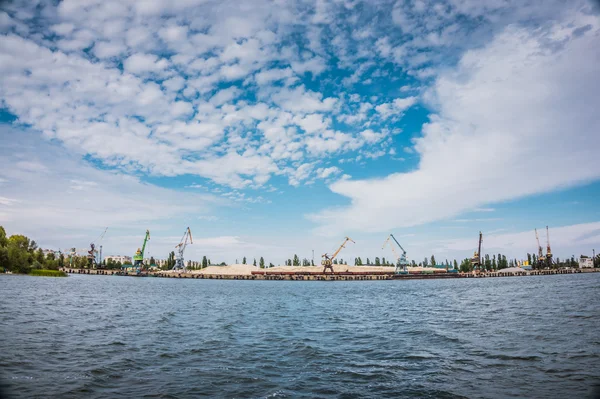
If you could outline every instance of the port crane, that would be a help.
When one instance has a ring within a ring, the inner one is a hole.
[[[189,244],[193,244],[191,229],[188,226],[179,244],[174,247],[178,250],[178,256],[177,254],[176,262],[172,270],[180,269],[184,271],[186,270],[184,259],[184,252],[188,242],[189,237]]]
[[[540,244],[539,240],[539,236],[536,228],[535,231],[535,232],[538,249],[538,256],[537,263],[538,268],[542,268],[542,265],[545,259],[544,255],[543,254],[543,250]]]
[[[481,269],[481,250],[483,238],[482,233],[480,230],[479,235],[478,250],[474,252],[474,256],[471,259],[471,263],[473,267],[473,270]]]
[[[396,258],[396,263],[395,274],[407,274],[408,272],[407,268],[408,262],[406,256],[406,252],[404,249],[392,234],[390,234],[385,241],[382,247],[383,250],[388,242],[390,247]],[[390,242],[391,237],[394,241],[402,251],[402,255],[400,257],[397,253],[394,247]]]
[[[135,271],[139,274],[140,272],[143,268],[144,254],[147,242],[150,238],[150,234],[149,230],[146,230],[146,234],[144,239],[142,249],[138,248],[133,258],[134,262],[133,267],[137,270]]]
[[[546,263],[549,268],[552,264],[552,253],[549,240],[549,231],[548,226],[546,226],[547,234],[547,244]]]
[[[326,253],[322,255],[323,261],[322,259],[321,263],[324,267],[323,272],[324,274],[328,268],[333,274],[334,271],[332,265],[333,260],[334,260],[339,253],[345,246],[348,241],[355,243],[351,238],[347,237],[346,236],[344,241],[341,245],[335,252],[332,256],[330,256]]]
[[[87,255],[89,267],[92,268],[101,267],[102,257],[102,247],[100,244],[100,252],[96,248],[96,241],[102,241],[107,231],[108,227],[106,227],[102,234],[90,244],[90,249],[87,251],[88,255]],[[99,257],[98,255],[99,252]]]

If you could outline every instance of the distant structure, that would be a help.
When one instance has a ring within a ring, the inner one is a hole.
[[[474,272],[477,270],[481,269],[481,249],[483,238],[481,230],[479,233],[478,250],[474,252],[474,256],[471,259],[471,263]]]
[[[594,267],[593,258],[591,258],[587,256],[581,255],[579,259],[579,268],[592,268]]]
[[[127,264],[132,262],[132,260],[131,256],[113,255],[108,255],[110,256],[105,256],[104,258],[107,262],[110,260],[111,260],[116,263],[117,262],[121,262],[121,264]]]
[[[61,252],[59,251],[55,251],[51,249],[44,249],[42,250],[44,257],[46,257],[50,254],[52,254],[56,255],[57,252]]]

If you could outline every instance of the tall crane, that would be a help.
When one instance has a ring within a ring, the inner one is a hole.
[[[345,236],[345,240],[337,250],[331,257],[326,253],[321,256],[324,258],[321,263],[324,267],[323,272],[324,274],[328,268],[333,274],[333,270],[332,263],[333,261],[339,253],[345,246],[348,241],[355,243],[351,238]]]
[[[471,259],[471,263],[473,267],[474,270],[482,268],[481,267],[481,250],[483,238],[482,237],[482,233],[480,230],[479,235],[478,249],[475,253],[474,251],[474,255]]]
[[[90,269],[100,266],[102,261],[101,256],[102,246],[100,246],[100,256],[98,256],[98,252],[99,252],[96,248],[96,242],[102,240],[107,231],[108,227],[106,227],[102,234],[90,244],[90,250],[86,251],[89,252],[87,256]]]
[[[136,270],[139,273],[143,267],[144,254],[147,242],[150,238],[150,233],[147,229],[142,248],[138,248],[133,258],[134,262],[133,266]]]
[[[547,245],[546,262],[548,267],[550,267],[552,264],[552,253],[549,240],[549,231],[548,226],[546,226],[547,234]]]
[[[383,250],[386,244],[389,244],[390,236],[402,251],[402,255],[400,257],[397,253],[395,249],[391,243],[389,245],[392,251],[396,257],[396,263],[395,274],[407,274],[408,272],[407,268],[408,262],[406,256],[406,252],[404,249],[391,233],[387,238],[382,247]]]
[[[538,249],[538,253],[537,266],[541,268],[542,264],[544,259],[543,250],[540,244],[539,240],[539,236],[536,228],[535,231],[535,232]]]
[[[178,256],[177,254],[176,262],[172,270],[180,269],[184,271],[186,270],[184,259],[184,252],[188,242],[189,237],[189,243],[193,245],[191,229],[188,226],[179,244],[174,247],[178,250]]]

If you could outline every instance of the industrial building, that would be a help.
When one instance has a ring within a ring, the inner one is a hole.
[[[592,258],[587,256],[581,255],[579,259],[579,268],[592,268],[594,267],[593,260]]]
[[[121,262],[121,264],[127,264],[132,262],[132,258],[131,256],[113,255],[108,255],[110,256],[105,256],[104,258],[106,261],[111,260],[116,263],[117,262]]]

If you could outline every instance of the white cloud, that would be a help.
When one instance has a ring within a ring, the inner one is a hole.
[[[69,245],[80,247],[87,246],[91,238],[98,235],[97,231],[109,225],[113,230],[128,231],[132,229],[145,230],[145,226],[161,223],[165,228],[190,213],[209,212],[221,201],[210,195],[186,193],[159,187],[145,183],[134,177],[96,169],[56,146],[38,142],[32,133],[16,130],[5,125],[0,127],[0,170],[10,170],[12,178],[1,186],[3,195],[0,199],[0,224],[13,233],[24,233],[38,241],[64,248]],[[78,242],[65,242],[65,231],[82,235]],[[19,141],[12,140],[13,135],[19,135]],[[16,164],[21,164],[19,168],[12,168]]]
[[[316,174],[318,178],[325,179],[338,174],[342,172],[341,171],[338,167],[333,166],[331,167],[323,168],[319,168],[316,170]]]
[[[484,48],[467,52],[462,58],[456,70],[439,77],[427,97],[439,110],[423,128],[423,136],[417,139],[415,147],[420,157],[419,168],[414,172],[392,174],[383,179],[343,181],[331,185],[332,191],[350,198],[351,206],[327,210],[311,217],[323,226],[320,231],[360,230],[377,231],[416,225],[447,218],[483,205],[580,184],[600,177],[600,165],[581,161],[594,158],[600,142],[596,130],[600,120],[593,104],[600,89],[596,65],[600,64],[600,47],[596,46],[599,25],[597,21],[587,33],[562,42],[554,42],[548,33],[563,30],[572,31],[590,19],[583,16],[582,20],[569,20],[553,26],[550,31],[542,30],[534,32],[511,26]]]
[[[294,112],[307,112],[330,111],[336,103],[336,99],[330,97],[323,99],[323,95],[317,92],[306,90],[304,86],[303,85],[290,89],[286,88],[279,91],[272,96],[273,101],[283,109]]]
[[[124,62],[124,67],[126,71],[136,74],[140,74],[148,72],[159,72],[164,70],[168,65],[168,61],[164,59],[159,59],[159,57],[153,54],[146,54],[136,53],[127,58]]]
[[[394,100],[390,103],[386,103],[379,105],[375,107],[376,111],[380,114],[383,119],[387,119],[392,116],[401,117],[405,110],[409,108],[416,103],[416,97],[408,97],[406,98],[398,98]]]
[[[276,68],[274,69],[265,70],[260,72],[255,75],[255,80],[258,85],[262,85],[269,84],[273,82],[279,81],[293,77],[293,71],[289,68]]]

